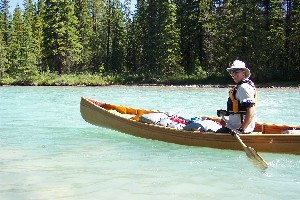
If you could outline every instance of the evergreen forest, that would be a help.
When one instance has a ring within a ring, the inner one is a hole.
[[[131,0],[24,0],[22,9],[17,4],[12,13],[9,7],[9,0],[0,0],[0,84],[46,85],[55,79],[63,85],[66,80],[76,79],[75,84],[80,83],[94,85],[101,83],[117,84],[142,83],[200,83],[207,80],[216,81],[225,79],[230,80],[226,68],[236,59],[243,60],[250,69],[252,74],[251,78],[258,82],[300,82],[300,0],[137,0],[134,11],[130,8]]]

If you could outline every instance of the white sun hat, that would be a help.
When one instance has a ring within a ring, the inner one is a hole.
[[[245,72],[245,76],[247,80],[249,78],[251,74],[249,69],[247,68],[245,63],[244,62],[239,60],[235,60],[229,69],[228,67],[227,70],[229,72],[235,69],[241,69]]]

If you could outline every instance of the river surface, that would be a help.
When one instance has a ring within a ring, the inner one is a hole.
[[[160,87],[116,86],[108,87],[0,87],[0,199],[6,200],[39,199],[87,200],[91,199],[112,200],[122,199],[139,200],[154,200],[245,199],[262,200],[300,199],[300,155],[259,153],[271,166],[264,172],[259,171],[248,159],[243,151],[236,151],[197,147],[190,147],[139,138],[89,124],[82,119],[79,108],[80,96],[86,96],[98,100],[135,107],[160,110],[178,113],[184,116],[195,116],[204,115],[215,116],[217,109],[226,108],[227,95],[229,88]],[[300,125],[300,89],[260,89],[258,91],[257,121]]]

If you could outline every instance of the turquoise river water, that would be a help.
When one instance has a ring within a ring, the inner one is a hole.
[[[217,109],[225,108],[228,88],[163,87],[112,86],[108,87],[0,87],[0,199],[7,200],[38,199],[71,199],[88,200],[92,199],[111,200],[125,199],[136,200],[158,200],[239,199],[262,200],[300,199],[300,155],[259,153],[271,166],[263,173],[252,165],[243,151],[235,151],[177,145],[135,137],[111,130],[91,125],[83,120],[80,114],[79,105],[81,96],[86,96],[98,100],[135,107],[146,108],[179,113],[184,116],[215,115]],[[257,121],[300,125],[300,89],[258,89]]]

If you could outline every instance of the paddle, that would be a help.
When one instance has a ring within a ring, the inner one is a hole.
[[[232,130],[233,134],[233,135],[239,142],[242,146],[244,150],[246,153],[247,157],[251,159],[255,165],[256,166],[260,168],[261,170],[265,170],[268,166],[267,162],[251,147],[246,146],[242,140],[239,136],[239,135],[236,130]],[[222,120],[224,120],[227,124],[227,121],[224,116],[223,114],[222,116]]]

